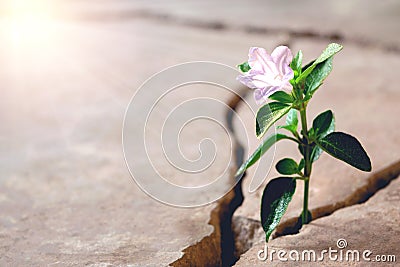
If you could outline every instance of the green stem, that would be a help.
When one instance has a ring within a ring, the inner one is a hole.
[[[304,160],[305,164],[304,175],[304,193],[303,204],[302,221],[302,225],[306,224],[309,222],[308,213],[308,208],[309,186],[309,181],[311,173],[310,145],[309,143],[307,122],[306,113],[306,105],[303,103],[300,109],[301,120],[302,126],[303,141],[304,149]]]

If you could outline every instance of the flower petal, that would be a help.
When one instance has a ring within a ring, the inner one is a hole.
[[[294,73],[292,69],[291,69],[289,65],[287,65],[283,67],[283,79],[284,81],[288,81],[294,78]]]
[[[243,75],[239,75],[237,78],[237,80],[241,82],[243,84],[252,89],[257,89],[257,87],[253,84],[253,80],[251,76]]]
[[[260,89],[256,89],[254,93],[254,96],[257,104],[261,104],[266,102],[268,101],[268,97],[277,91],[282,89],[278,86],[272,86],[268,87]]]
[[[275,48],[271,55],[272,59],[275,63],[279,71],[282,75],[283,76],[284,75],[285,67],[285,66],[289,66],[293,58],[293,56],[290,49],[286,46],[279,46]]]
[[[271,57],[266,51],[264,48],[255,47],[251,47],[249,50],[249,55],[248,53],[249,58],[248,63],[250,65],[251,69],[253,69],[256,71],[260,71],[264,73],[269,72],[277,72],[276,66]]]
[[[252,76],[254,86],[255,84],[257,88],[264,88],[268,86],[280,86],[278,85],[282,82],[276,79],[275,79],[269,75],[256,75]]]
[[[284,82],[281,86],[280,90],[284,90],[288,92],[291,92],[293,88],[293,86],[288,82],[285,83]]]
[[[271,55],[268,54],[265,49],[257,47],[251,47],[249,51],[249,58],[248,63],[251,68],[247,73],[238,76],[236,79],[250,88],[255,89],[254,96],[257,103],[261,104],[268,101],[269,96],[279,90],[291,91],[293,88],[289,81],[294,78],[294,73],[289,65],[293,58],[292,54],[289,48],[285,46],[280,46],[275,49]]]
[[[264,98],[263,90],[261,89],[256,89],[254,93],[254,97],[256,101],[257,104],[261,104],[265,102],[266,100]]]

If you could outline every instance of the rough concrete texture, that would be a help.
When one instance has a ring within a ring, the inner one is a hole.
[[[318,219],[305,226],[298,235],[290,235],[278,238],[273,240],[268,243],[268,250],[274,249],[277,250],[297,250],[301,253],[305,250],[315,250],[317,258],[321,255],[321,251],[330,247],[334,250],[342,251],[342,261],[340,261],[340,252],[337,252],[337,260],[330,260],[328,256],[319,262],[301,261],[297,262],[293,261],[284,263],[275,258],[275,262],[270,260],[271,258],[262,261],[257,258],[257,254],[259,250],[264,250],[264,246],[265,242],[258,243],[251,249],[242,256],[235,266],[282,266],[286,264],[298,266],[388,266],[395,266],[400,256],[400,248],[396,245],[400,231],[400,210],[398,203],[400,196],[400,179],[395,179],[388,186],[371,197],[366,203],[345,208],[335,212],[330,216]],[[349,250],[355,250],[359,251],[360,261],[352,260]],[[362,252],[369,249],[372,253],[363,260]],[[347,243],[346,247],[341,243],[337,246],[338,239],[344,239]],[[335,259],[335,254],[332,254],[332,259]],[[389,255],[395,255],[394,259]],[[388,261],[386,262],[376,262],[378,261]],[[397,260],[395,263],[393,259]]]
[[[0,21],[0,81],[1,85],[0,112],[1,121],[0,152],[0,266],[82,265],[99,266],[117,265],[126,266],[215,266],[230,262],[243,252],[253,247],[239,263],[253,265],[252,251],[258,250],[259,245],[252,246],[263,237],[258,222],[260,190],[253,194],[246,194],[250,180],[244,178],[245,201],[232,220],[237,239],[232,241],[230,225],[232,213],[240,201],[240,187],[210,206],[194,209],[176,209],[152,200],[133,183],[125,166],[121,145],[121,129],[125,109],[136,89],[151,75],[171,65],[193,60],[210,60],[233,66],[244,61],[250,46],[260,46],[270,49],[279,44],[288,44],[295,50],[301,48],[309,60],[331,41],[343,42],[345,50],[336,57],[333,74],[313,100],[309,120],[320,111],[330,108],[336,112],[337,129],[352,133],[360,139],[372,158],[374,173],[371,177],[324,155],[314,170],[314,177],[311,183],[311,207],[313,214],[326,215],[341,207],[357,203],[362,194],[368,195],[378,190],[380,182],[391,179],[398,170],[398,140],[396,133],[399,96],[395,72],[399,68],[398,1],[336,1],[332,3],[308,0],[299,6],[287,1],[221,1],[214,3],[201,1],[86,1],[59,1],[46,7],[52,14],[52,19],[44,24],[26,22],[19,24],[6,19]],[[357,222],[347,231],[344,226],[346,221],[342,217],[335,229],[343,230],[350,245],[356,247],[369,242],[374,250],[383,244],[396,246],[395,235],[382,235],[384,240],[373,240],[371,230],[361,239]],[[238,130],[238,122],[234,121],[235,138],[242,138],[247,130],[249,139],[239,143],[245,148],[258,144],[252,138],[253,116],[239,104],[238,109],[246,124],[245,130]],[[299,212],[301,191],[300,187],[285,219],[288,223]],[[359,213],[370,222],[383,211],[393,211],[383,199],[382,210],[377,206],[374,212]],[[397,231],[398,219],[395,213],[392,218],[381,223],[388,234]],[[298,152],[282,141],[277,148],[277,157]],[[333,241],[322,235],[316,243],[331,247],[338,237],[332,231]],[[171,171],[169,176],[176,182],[186,182],[181,173]],[[335,225],[338,212],[321,220],[328,225]],[[197,153],[198,141],[188,146],[187,153]],[[315,222],[298,235],[313,234]],[[231,95],[218,95],[224,103],[231,103]],[[272,242],[290,242],[293,237],[281,237]],[[214,111],[224,120],[226,109]],[[200,127],[194,137],[199,137],[207,131]],[[217,132],[209,131],[220,141],[225,138]],[[7,16],[7,9],[2,9],[1,16]],[[388,135],[380,129],[388,126]],[[253,103],[252,97],[248,94],[249,103]],[[229,163],[230,172],[235,164]]]
[[[228,195],[217,204],[195,209],[179,209],[162,204],[150,198],[133,183],[125,165],[121,144],[122,123],[125,109],[135,91],[145,79],[164,68],[182,62],[196,60],[209,60],[233,65],[243,58],[254,39],[273,47],[285,39],[277,35],[251,38],[245,34],[232,44],[237,34],[216,32],[175,25],[164,26],[157,22],[140,21],[98,24],[57,21],[50,27],[51,34],[43,39],[11,39],[7,23],[2,24],[1,49],[2,66],[0,74],[2,84],[1,111],[2,124],[1,147],[1,234],[0,265],[38,265],[133,264],[139,266],[164,266],[174,262],[176,267],[189,262],[201,265],[221,265],[221,220],[227,216],[232,196]],[[198,126],[182,145],[187,153],[198,152],[199,139],[210,136],[220,146],[226,139],[225,133]],[[202,88],[202,93],[194,96],[206,95],[227,103],[235,96],[230,93],[210,92],[209,88]],[[221,161],[216,167],[221,172],[227,167],[226,174],[233,175],[234,162]],[[181,100],[191,99],[191,94],[178,94],[169,100],[172,108]],[[184,175],[177,170],[167,170],[174,182],[185,182]],[[214,111],[221,123],[226,123],[227,106]],[[152,160],[162,165],[163,154],[154,154]],[[227,191],[233,184],[228,183],[217,190]],[[213,177],[203,174],[203,182]],[[217,158],[229,156],[227,152]],[[233,77],[232,83],[239,86]],[[214,49],[203,49],[209,45]]]

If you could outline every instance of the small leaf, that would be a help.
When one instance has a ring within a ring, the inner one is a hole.
[[[319,146],[326,152],[332,156],[347,163],[352,166],[363,171],[371,171],[371,164],[370,159],[360,143],[357,139],[350,135],[345,133],[339,132],[333,132],[322,138],[316,141],[318,146]]]
[[[288,130],[292,132],[296,130],[296,129],[294,125],[281,125],[276,127],[279,129],[284,129]]]
[[[251,68],[249,64],[247,63],[249,62],[245,62],[239,65],[236,66],[241,70],[241,71],[245,73],[249,71]]]
[[[288,177],[280,177],[271,180],[267,185],[264,190],[261,203],[261,223],[265,233],[266,238],[266,242],[268,242],[270,236],[279,223],[282,217],[286,211],[289,204],[295,191],[296,187],[296,180]]]
[[[261,138],[272,125],[283,116],[291,109],[291,106],[283,103],[277,102],[272,102],[267,104],[266,104],[259,109],[256,116],[256,134],[258,138]]]
[[[286,119],[286,125],[291,125],[295,126],[296,131],[297,130],[298,120],[297,114],[297,110],[295,109],[291,109],[288,113]]]
[[[333,114],[330,110],[326,111],[326,112],[322,113],[315,118],[313,122],[313,129],[319,128],[315,131],[316,139],[320,139],[331,133],[335,130],[335,120]],[[313,149],[311,155],[311,161],[314,162],[319,159],[319,158],[323,151],[320,147],[316,145]],[[330,123],[328,127],[326,129],[326,125],[329,120],[330,118]],[[331,115],[330,117],[329,113],[330,111]],[[316,126],[320,124],[320,127]]]
[[[331,125],[333,118],[333,114],[331,110],[328,110],[318,115],[313,121],[313,123],[314,135],[318,138],[319,136],[327,131]]]
[[[282,126],[278,126],[278,128],[280,128],[285,129],[289,131],[296,137],[296,134],[298,125],[297,110],[293,109],[291,109],[288,113],[286,119],[286,125]]]
[[[278,91],[269,96],[269,99],[277,101],[283,103],[293,103],[294,99],[293,98],[291,95],[283,91]]]
[[[323,151],[319,146],[315,145],[312,150],[310,158],[312,163],[313,162],[314,162],[319,159],[320,155],[324,152]]]
[[[297,126],[291,125],[285,125],[281,126],[276,127],[280,129],[285,129],[289,131],[294,134],[297,130]]]
[[[298,173],[298,169],[299,167],[296,162],[292,159],[288,158],[285,158],[281,160],[276,164],[276,169],[280,174],[287,175],[292,175]]]
[[[293,59],[291,63],[290,64],[290,68],[291,66],[292,70],[294,70],[298,72],[301,71],[302,60],[303,58],[303,54],[301,50],[299,50],[295,57]]]
[[[257,162],[262,155],[277,142],[283,139],[288,139],[288,136],[278,133],[273,135],[272,135],[265,139],[262,144],[258,147],[248,159],[247,161],[243,163],[237,171],[235,175],[236,176],[238,176],[242,174],[245,170],[251,166],[256,162]]]

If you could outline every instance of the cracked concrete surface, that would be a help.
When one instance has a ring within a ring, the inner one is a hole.
[[[249,180],[244,178],[242,185],[218,202],[207,207],[191,210],[176,209],[162,205],[149,198],[132,183],[125,167],[120,145],[120,137],[123,114],[131,95],[147,77],[170,65],[192,60],[210,60],[233,66],[245,60],[248,47],[257,45],[272,49],[277,44],[288,44],[295,50],[302,49],[308,60],[316,56],[330,40],[342,42],[346,48],[336,58],[331,76],[315,96],[310,112],[309,120],[319,112],[329,108],[335,112],[338,130],[352,133],[361,140],[372,159],[373,174],[363,174],[323,154],[316,166],[311,184],[311,207],[314,217],[327,216],[313,222],[296,235],[276,238],[271,244],[280,247],[298,247],[299,242],[318,249],[333,245],[335,241],[323,236],[345,234],[351,247],[363,249],[367,243],[378,253],[391,253],[388,248],[395,245],[399,230],[396,206],[398,181],[393,182],[362,205],[354,205],[364,201],[399,174],[399,140],[397,131],[400,96],[396,78],[400,63],[398,29],[399,5],[397,1],[337,1],[330,3],[308,0],[300,7],[285,1],[255,1],[251,3],[224,1],[213,3],[193,1],[105,1],[98,3],[87,1],[64,1],[52,6],[55,16],[50,38],[19,43],[10,37],[7,22],[1,21],[1,59],[0,80],[3,88],[0,109],[2,124],[0,154],[0,206],[2,213],[0,221],[0,265],[36,266],[47,265],[70,265],[193,266],[229,265],[247,250],[237,264],[244,267],[259,264],[253,251],[258,251],[263,234],[258,224],[260,189],[254,195],[247,192]],[[296,196],[275,236],[284,234],[292,219],[299,214],[301,200]],[[238,103],[236,109],[246,120],[248,131],[252,132],[253,116]],[[294,156],[298,152],[287,144],[279,143],[276,152],[278,158],[289,153]],[[384,230],[379,233],[367,229],[371,222]],[[245,194],[243,204],[236,210],[241,193]],[[383,213],[392,215],[377,224]],[[232,230],[235,234],[236,251],[233,250]],[[216,111],[225,120],[225,110]],[[220,96],[225,103],[232,96]],[[256,145],[255,140],[250,139],[250,147]],[[252,103],[252,95],[248,94],[247,99]],[[301,197],[301,186],[296,194]],[[174,174],[176,180],[183,178]],[[377,249],[385,244],[385,249]]]
[[[298,266],[372,266],[375,264],[381,266],[394,266],[397,264],[393,260],[389,261],[387,256],[394,255],[397,263],[400,254],[400,250],[397,244],[400,231],[399,225],[400,217],[398,202],[400,198],[400,180],[396,179],[390,183],[387,187],[379,191],[365,203],[360,205],[355,205],[336,211],[330,216],[315,220],[301,229],[299,234],[286,236],[275,239],[268,243],[268,248],[278,250],[286,250],[288,254],[290,250],[297,250],[301,253],[305,250],[314,250],[318,256],[315,257],[319,259],[322,250],[331,248],[344,253],[341,261],[340,254],[332,254],[331,258],[327,255],[322,260],[302,261],[288,261],[287,264],[294,264]],[[265,241],[254,245],[247,253],[245,253],[235,266],[264,266],[267,264],[270,266],[280,266],[284,263],[275,256],[262,261],[257,258],[258,250],[264,250]],[[353,256],[345,257],[348,250],[357,250],[359,254],[359,261],[351,260]],[[348,244],[344,247],[338,247],[336,241],[343,238]],[[372,253],[363,260],[362,253],[366,250],[370,250]],[[382,258],[389,262],[376,262]],[[287,255],[283,257],[289,259]],[[377,258],[378,254],[381,258]]]

